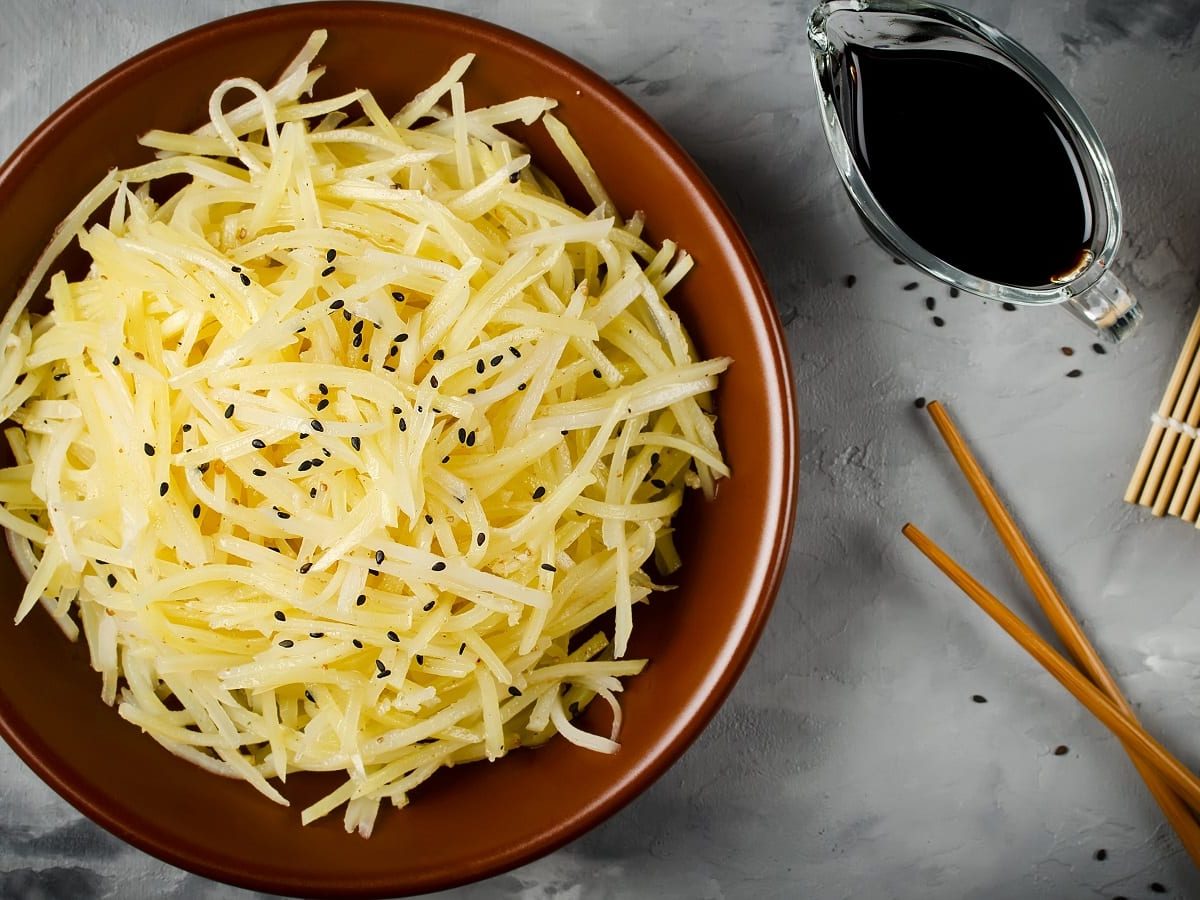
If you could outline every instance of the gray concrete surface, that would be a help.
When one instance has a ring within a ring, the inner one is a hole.
[[[1200,45],[1200,2],[1086,0],[965,3],[1026,43],[1074,89],[1110,146],[1128,215],[1120,268],[1148,307],[1148,324],[1129,347],[1098,357],[1087,334],[1059,310],[1009,312],[948,292],[894,263],[867,240],[839,189],[820,133],[803,35],[808,3],[704,0],[651,5],[633,0],[460,0],[439,4],[521,30],[585,62],[641,103],[679,139],[720,188],[758,252],[786,324],[799,386],[803,431],[802,499],[789,572],[765,638],[729,703],[683,760],[632,806],[564,850],[497,879],[441,897],[597,900],[612,898],[1147,898],[1155,881],[1173,896],[1200,896],[1200,880],[1114,740],[901,540],[899,525],[914,519],[1030,617],[1033,607],[914,397],[947,399],[1150,727],[1194,767],[1200,765],[1200,533],[1174,520],[1157,521],[1119,499],[1193,308],[1200,263]],[[122,59],[186,27],[263,4],[251,0],[0,0],[0,156],[77,89]],[[78,816],[5,749],[0,749],[0,897],[240,899],[249,895],[178,871],[119,842]],[[933,328],[924,297],[934,296],[946,327]]]

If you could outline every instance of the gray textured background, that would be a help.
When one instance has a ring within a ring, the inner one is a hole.
[[[897,531],[906,518],[916,521],[1028,616],[1032,606],[914,397],[947,399],[1150,727],[1194,767],[1200,766],[1200,601],[1200,534],[1178,521],[1155,521],[1119,500],[1189,318],[1200,265],[1200,57],[1195,44],[1200,2],[1089,0],[963,3],[1027,43],[1074,89],[1108,143],[1125,201],[1127,238],[1119,258],[1128,281],[1148,305],[1148,325],[1129,347],[1100,358],[1083,330],[1060,311],[1008,312],[945,291],[897,266],[866,239],[837,186],[817,120],[802,26],[809,2],[674,2],[651,7],[640,0],[477,0],[439,4],[529,33],[596,69],[650,111],[691,152],[729,201],[760,257],[786,325],[799,385],[803,433],[802,501],[790,568],[763,643],[730,701],[688,755],[638,801],[581,840],[544,860],[443,898],[987,898],[1145,897],[1158,881],[1174,896],[1200,896],[1200,881],[1113,739],[906,545]],[[250,0],[0,0],[0,157],[75,91],[119,61],[186,27],[265,4]],[[250,896],[163,865],[85,822],[4,748],[0,750],[0,897],[241,899]],[[947,326],[932,328],[925,297],[934,296]]]

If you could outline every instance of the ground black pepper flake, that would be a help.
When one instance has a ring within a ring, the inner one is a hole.
[[[942,327],[945,325],[945,321],[942,317],[938,316],[933,316],[931,320],[935,327]]]
[[[169,486],[168,482],[163,481],[160,485],[160,489],[159,490],[160,496],[165,496],[169,490]]]
[[[256,438],[252,440],[252,447],[256,449],[265,449],[266,445],[264,441]]]
[[[443,561],[438,561],[433,564],[432,569],[433,571],[438,572],[444,571],[446,568],[446,563]]]
[[[1009,302],[1003,302],[1001,305],[1003,310],[1008,311],[1016,311],[1016,306]]]
[[[920,409],[925,408],[926,404],[926,397],[919,397],[914,400],[914,404],[915,408]]]
[[[546,492],[546,488],[540,485],[532,492],[532,498],[536,500],[544,496]]]
[[[1058,745],[1053,751],[1054,756],[1063,756],[1069,753],[1069,748],[1065,745]]]
[[[1078,378],[1083,374],[1081,369],[1072,369],[1066,373],[1066,377],[1071,378]]]
[[[975,693],[972,697],[973,702],[980,704],[989,702],[984,696]]]
[[[919,282],[909,282],[903,286],[903,291],[910,291],[914,290],[919,286]]]
[[[106,579],[107,583],[110,588],[115,588],[117,584],[117,580],[116,576],[110,573],[108,574]]]

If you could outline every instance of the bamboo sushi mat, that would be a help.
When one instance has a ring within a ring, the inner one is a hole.
[[[1200,315],[1199,309],[1191,326],[1159,407],[1151,417],[1151,427],[1125,496],[1125,501],[1152,508],[1153,515],[1171,515],[1196,524],[1200,510],[1200,439],[1200,395],[1197,390],[1200,384]]]

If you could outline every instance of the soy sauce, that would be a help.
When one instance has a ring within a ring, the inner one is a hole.
[[[946,49],[875,49],[852,45],[846,48],[837,91],[839,113],[858,166],[875,198],[896,224],[929,252],[961,270],[993,282],[1031,288],[1052,283],[1080,267],[1093,240],[1094,210],[1083,166],[1054,108],[1022,73],[999,60],[976,53]]]

